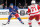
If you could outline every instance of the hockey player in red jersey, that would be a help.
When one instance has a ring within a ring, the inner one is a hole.
[[[39,8],[39,5],[34,3],[36,2],[35,1],[31,1],[31,4],[33,5],[28,6],[28,10],[29,20],[28,25],[29,23],[29,27],[32,27],[32,22],[31,22],[35,17],[35,19],[38,23],[40,26],[39,17],[39,10],[38,12]]]

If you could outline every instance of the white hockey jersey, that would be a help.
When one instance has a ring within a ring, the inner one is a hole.
[[[28,14],[30,14],[30,16],[36,15],[39,14],[38,7],[40,5],[34,4],[36,5],[32,5],[28,6]]]

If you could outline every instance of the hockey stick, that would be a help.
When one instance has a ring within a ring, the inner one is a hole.
[[[2,25],[6,25],[9,24],[8,21],[7,23],[4,24],[3,22]]]
[[[6,24],[2,23],[2,25],[6,25],[7,23]]]

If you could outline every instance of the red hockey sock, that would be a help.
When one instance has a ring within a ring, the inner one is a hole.
[[[40,22],[37,23],[40,25]]]
[[[33,23],[28,23],[29,25],[29,26]]]

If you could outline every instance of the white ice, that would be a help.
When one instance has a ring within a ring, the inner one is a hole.
[[[15,20],[11,20],[10,24],[4,25],[2,25],[2,23],[6,23],[8,21],[6,20],[0,20],[0,27],[29,27],[28,23],[28,19],[23,19],[22,21],[26,24],[21,24],[16,18]],[[40,27],[34,19],[32,22],[32,27]]]

